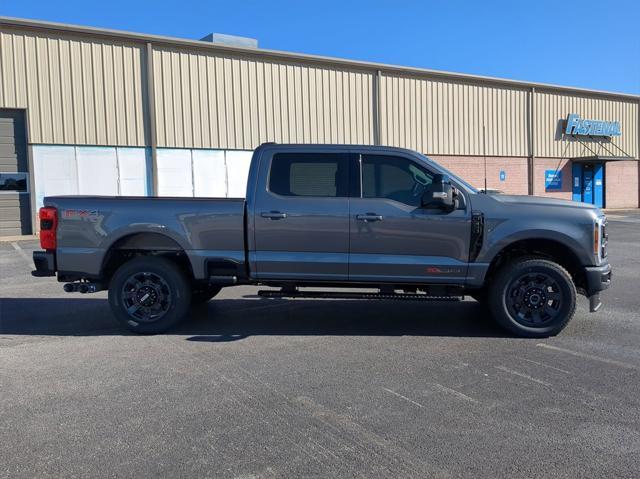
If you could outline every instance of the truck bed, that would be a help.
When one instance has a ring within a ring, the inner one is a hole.
[[[58,208],[58,233],[57,270],[69,272],[80,271],[89,274],[99,274],[104,257],[111,247],[145,233],[147,238],[156,238],[169,244],[173,242],[188,254],[196,280],[206,278],[205,263],[207,258],[222,258],[241,263],[245,262],[244,222],[245,200],[230,198],[129,197],[93,196],[56,196],[45,198],[44,205]]]

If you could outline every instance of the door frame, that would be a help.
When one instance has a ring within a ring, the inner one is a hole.
[[[591,161],[587,162],[581,161],[576,161],[579,159],[572,159],[571,175],[572,181],[572,200],[583,202],[584,200],[584,169],[586,165],[591,165],[593,173],[592,182],[592,192],[593,202],[589,204],[596,205],[595,199],[596,197],[596,175],[597,165],[601,165],[602,177],[602,183],[601,187],[602,195],[602,206],[598,206],[601,208],[606,208],[606,161]],[[579,176],[579,192],[576,191],[575,179]]]

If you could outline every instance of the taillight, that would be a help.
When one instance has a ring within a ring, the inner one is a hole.
[[[56,249],[57,244],[56,233],[58,222],[57,210],[53,207],[43,207],[39,209],[40,229],[40,244],[42,249],[49,250]]]

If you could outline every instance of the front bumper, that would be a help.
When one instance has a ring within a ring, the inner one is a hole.
[[[56,268],[55,253],[52,251],[33,251],[33,258],[34,264],[36,269],[31,272],[32,276],[39,277],[47,277],[56,275]]]
[[[585,267],[586,287],[586,294],[589,299],[590,312],[595,312],[599,310],[602,305],[599,296],[600,291],[607,289],[610,287],[612,275],[612,269],[610,264],[607,263],[596,267]]]

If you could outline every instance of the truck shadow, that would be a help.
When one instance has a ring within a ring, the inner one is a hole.
[[[310,336],[441,336],[464,337],[506,337],[505,333],[494,325],[481,305],[473,301],[449,303],[381,301],[324,300],[240,299],[219,299],[193,308],[185,320],[166,335],[186,335],[188,341],[207,342],[220,342],[235,341],[252,336]],[[133,334],[116,324],[105,298],[77,299],[47,298],[1,298],[0,303],[0,335],[88,336]]]

